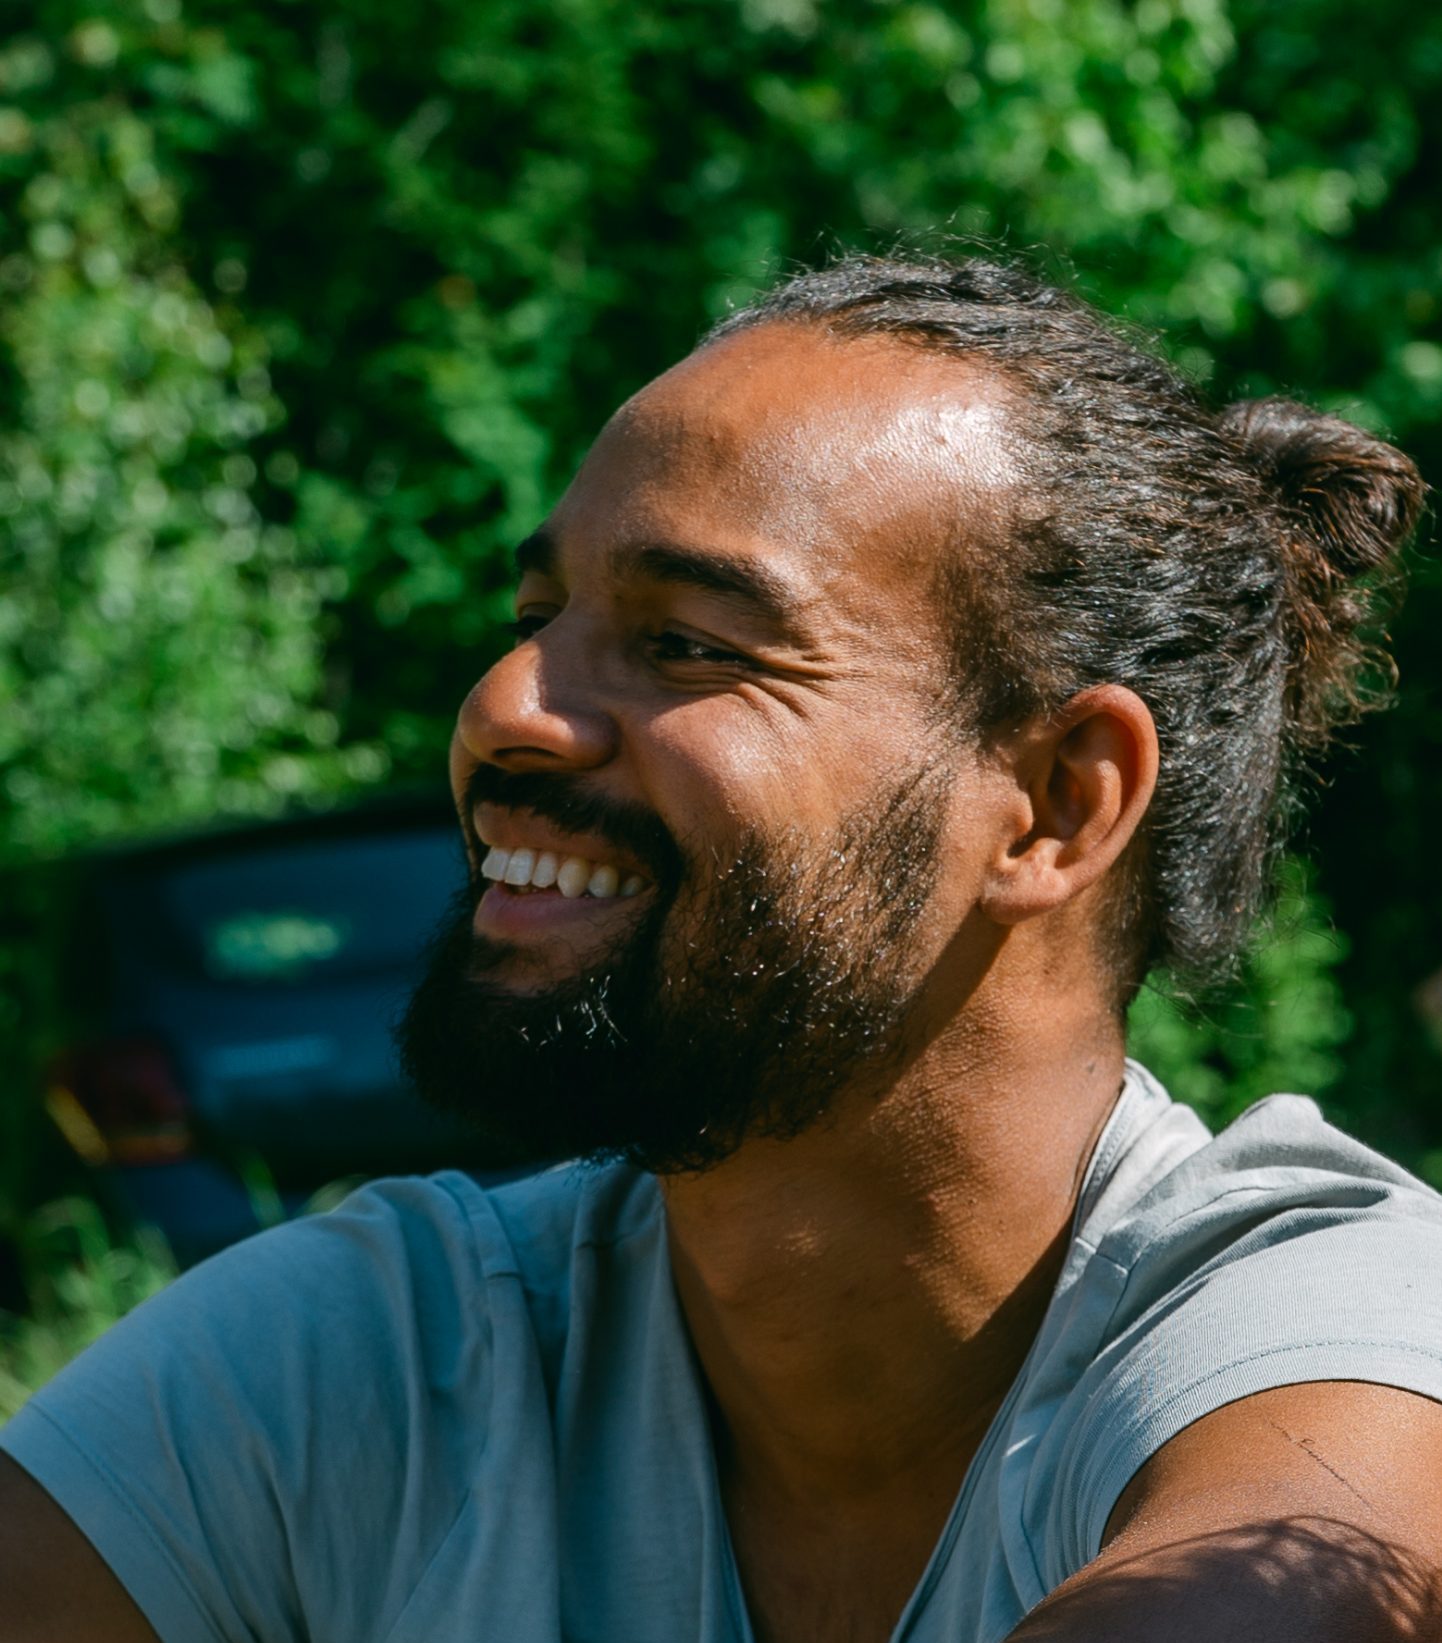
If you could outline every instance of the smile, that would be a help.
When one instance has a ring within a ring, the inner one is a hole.
[[[481,876],[520,894],[554,890],[569,901],[584,897],[595,899],[629,898],[641,893],[646,882],[639,874],[629,873],[623,879],[620,868],[608,862],[524,847],[508,849],[492,845],[480,866]]]

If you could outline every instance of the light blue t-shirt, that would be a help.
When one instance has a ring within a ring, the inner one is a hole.
[[[703,1392],[670,1279],[661,1201],[653,1178],[617,1167],[559,1170],[487,1194],[462,1174],[387,1181],[360,1191],[335,1213],[266,1233],[209,1262],[139,1309],[33,1399],[0,1434],[0,1443],[58,1499],[114,1569],[166,1643],[747,1643],[750,1634],[721,1506]],[[1039,1601],[1096,1554],[1109,1511],[1135,1469],[1186,1424],[1233,1399],[1277,1385],[1325,1378],[1382,1382],[1442,1399],[1442,1199],[1387,1161],[1325,1125],[1310,1101],[1282,1095],[1259,1104],[1216,1139],[1135,1066],[1089,1166],[1064,1267],[1034,1346],[968,1471],[949,1521],[895,1634],[898,1643],[996,1643]]]

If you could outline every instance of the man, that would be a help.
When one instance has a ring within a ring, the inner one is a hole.
[[[853,260],[795,281],[731,321],[614,416],[548,522],[519,549],[516,643],[461,706],[451,770],[474,879],[407,1017],[403,1045],[421,1086],[518,1154],[591,1157],[488,1195],[460,1175],[367,1188],[336,1214],[261,1236],[184,1279],[116,1329],[11,1423],[0,1508],[0,1635],[7,1639],[499,1640],[503,1643],[870,1643],[874,1640],[1407,1639],[1441,1636],[1442,1201],[1287,1096],[1262,1104],[1216,1141],[1124,1057],[1123,1007],[1154,962],[1200,977],[1226,969],[1258,908],[1289,773],[1359,701],[1364,601],[1352,579],[1387,562],[1417,521],[1422,485],[1405,457],[1349,426],[1276,400],[1214,412],[1076,300],[995,264]]]

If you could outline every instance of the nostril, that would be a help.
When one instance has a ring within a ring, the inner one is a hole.
[[[552,638],[556,622],[546,628],[547,643],[527,643],[501,656],[471,689],[461,707],[457,723],[457,739],[472,759],[515,771],[595,768],[614,756],[618,742],[617,725],[599,696],[596,675],[582,648],[572,642],[558,643]]]

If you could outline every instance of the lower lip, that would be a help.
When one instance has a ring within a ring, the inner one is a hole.
[[[554,930],[583,928],[614,916],[618,909],[634,907],[644,894],[629,898],[613,897],[564,897],[555,889],[519,894],[501,884],[492,884],[478,901],[473,921],[473,930],[480,935],[511,937]]]

